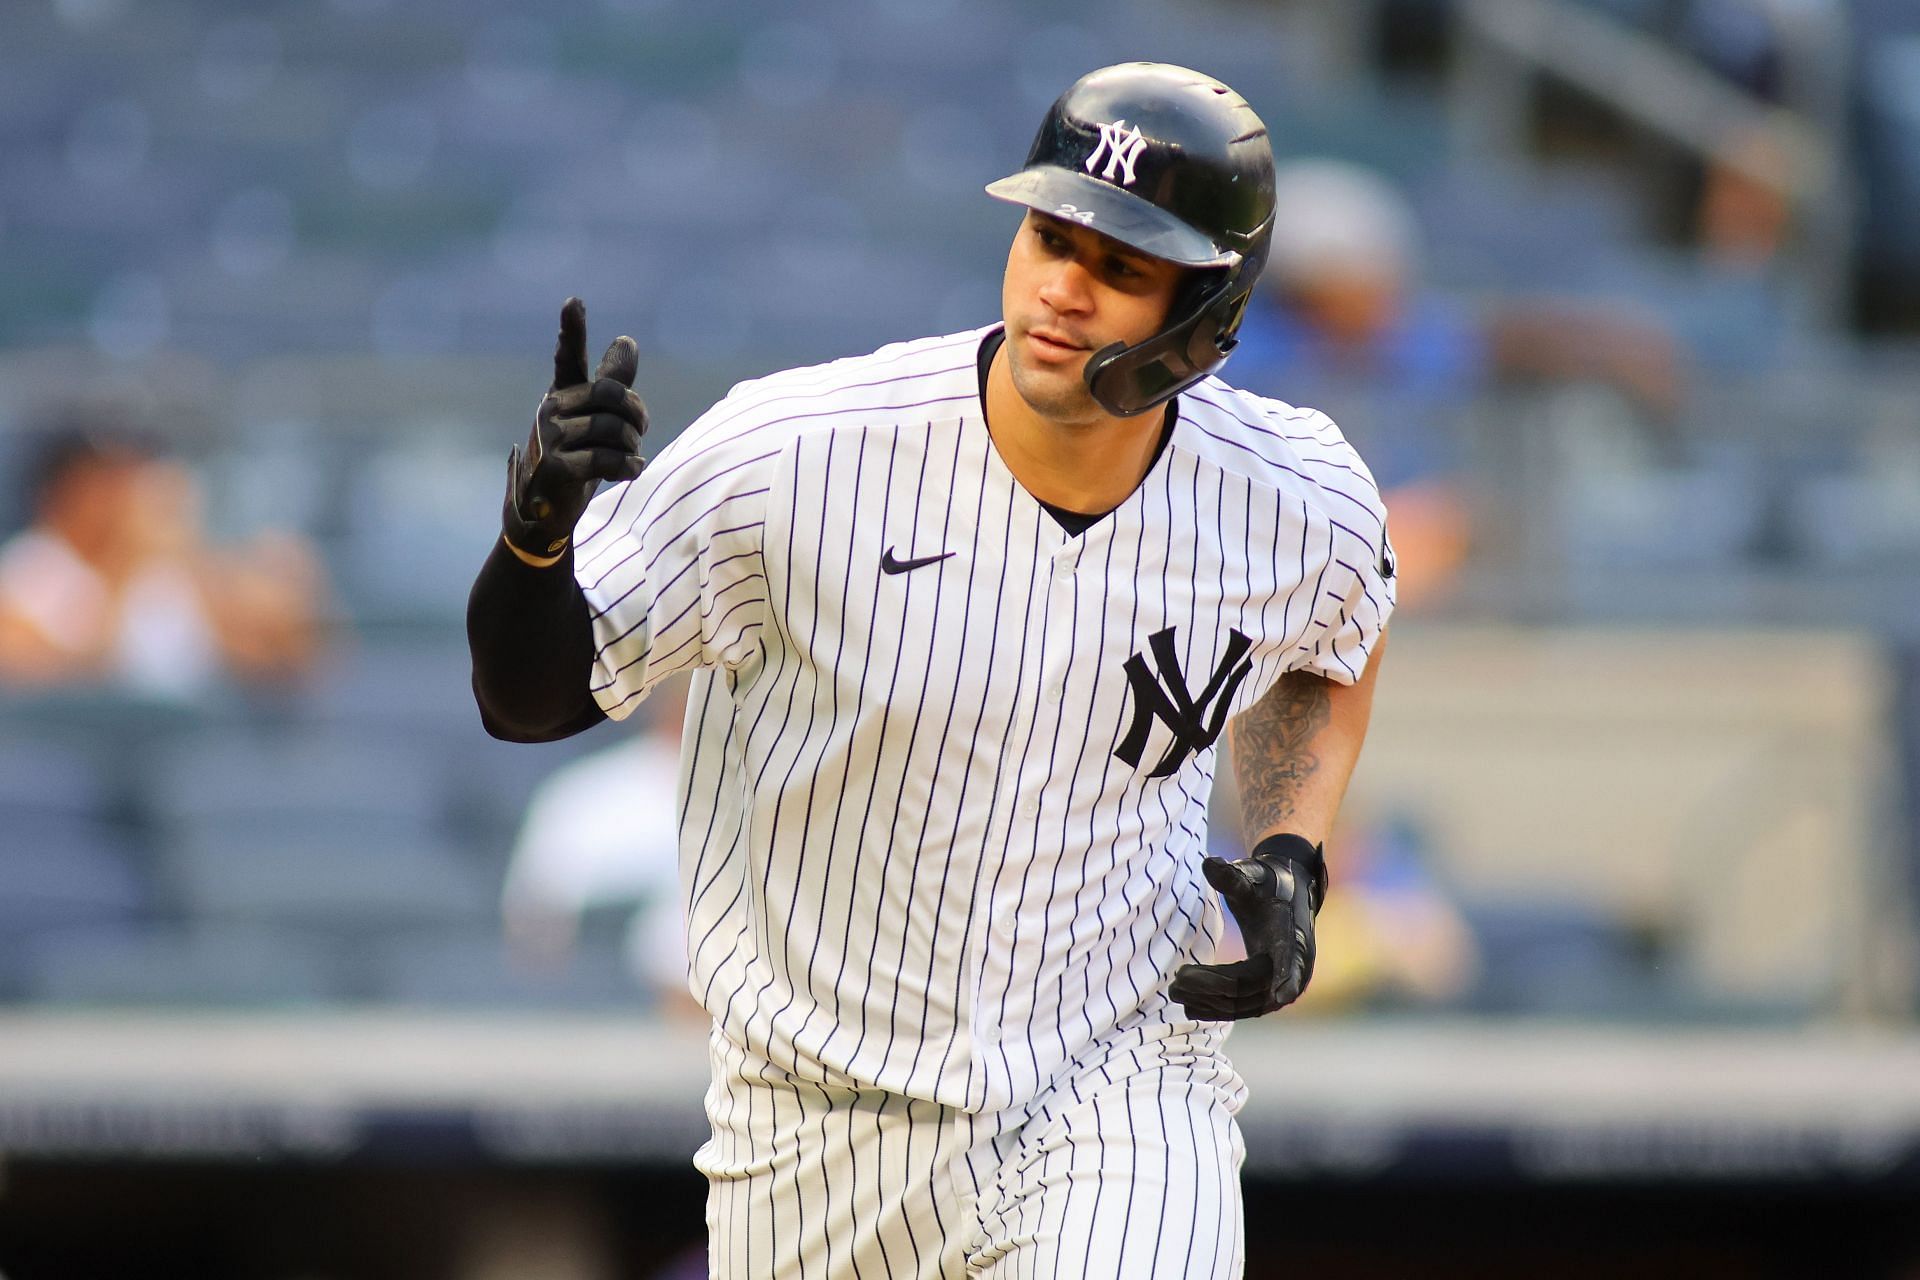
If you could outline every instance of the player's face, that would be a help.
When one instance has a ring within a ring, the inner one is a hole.
[[[1003,311],[1006,327],[1005,349],[1014,386],[1028,405],[1045,418],[1062,423],[1092,423],[1108,417],[1087,391],[1083,371],[1089,356],[1114,342],[1135,344],[1158,332],[1167,315],[1183,269],[1162,259],[1152,258],[1083,226],[1030,210],[1013,242],[1003,283]]]

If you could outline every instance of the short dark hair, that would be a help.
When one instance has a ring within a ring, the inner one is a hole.
[[[164,451],[152,432],[120,421],[108,410],[68,408],[40,415],[18,451],[17,488],[20,511],[40,514],[46,501],[65,479],[86,466],[116,458],[136,460],[159,457]]]

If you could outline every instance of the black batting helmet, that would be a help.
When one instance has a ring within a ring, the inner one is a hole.
[[[989,195],[1092,228],[1136,250],[1195,270],[1177,295],[1161,331],[1133,346],[1115,343],[1091,355],[1084,372],[1091,395],[1109,413],[1132,416],[1160,404],[1220,366],[1234,346],[1242,314],[1268,253],[1274,210],[1274,163],[1265,125],[1241,96],[1212,77],[1169,64],[1138,62],[1102,68],[1078,80],[1051,106],[1021,171],[987,186]]]

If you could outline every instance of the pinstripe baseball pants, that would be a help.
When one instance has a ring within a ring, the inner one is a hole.
[[[831,1087],[800,1080],[714,1035],[714,1079],[706,1101],[713,1132],[694,1160],[710,1182],[707,1214],[711,1276],[725,1280],[1042,1280],[1082,1276],[1098,1280],[1223,1280],[1243,1274],[1243,1221],[1238,1172],[1245,1153],[1235,1117],[1245,1093],[1239,1077],[1211,1045],[1199,1053],[1184,1035],[1110,1051],[1055,1082],[1030,1103],[1002,1112],[977,1114],[890,1093]]]

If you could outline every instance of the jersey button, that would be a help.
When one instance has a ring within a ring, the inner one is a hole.
[[[1058,681],[1049,685],[1046,690],[1047,695],[1051,700],[1058,701],[1063,698],[1064,690],[1064,685]]]
[[[1002,936],[1008,939],[1015,938],[1017,922],[1017,914],[1012,907],[1001,908],[995,917],[995,927]]]
[[[1022,803],[1020,810],[1022,816],[1029,819],[1035,818],[1040,810],[1036,800],[1030,799]]]

